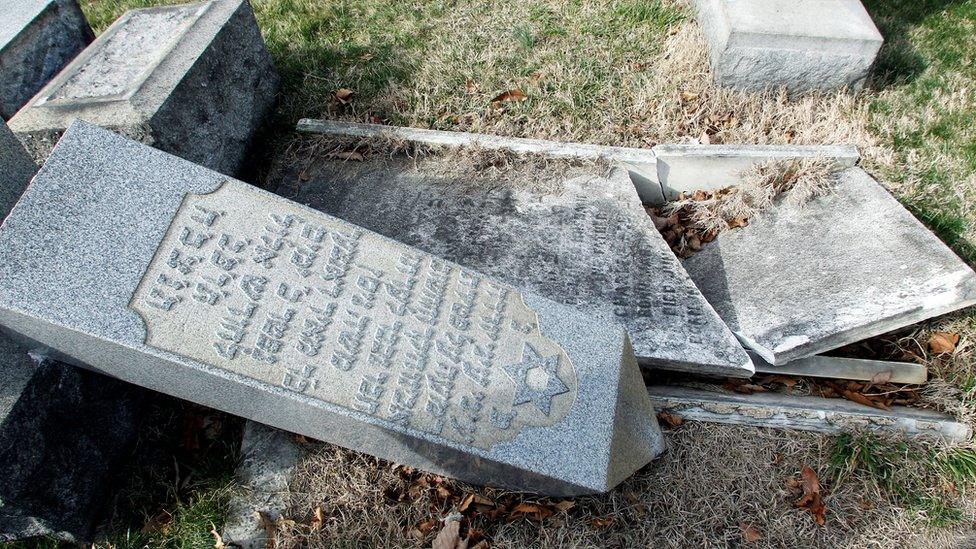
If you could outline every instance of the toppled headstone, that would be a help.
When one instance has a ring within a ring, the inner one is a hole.
[[[82,122],[71,126],[0,231],[0,323],[73,359],[130,382],[297,433],[464,480],[550,494],[576,494],[608,490],[662,451],[662,441],[626,332],[608,317],[587,316],[363,229]]]
[[[323,156],[310,167],[285,176],[277,191],[297,201],[418,248],[584,311],[613,310],[618,320],[626,326],[640,362],[659,368],[746,377],[753,373],[752,363],[742,347],[691,281],[644,210],[626,171],[587,163],[575,167],[558,161],[521,158],[501,173],[484,176],[458,166],[467,163],[478,165],[482,160],[451,152],[413,159],[378,151],[361,163]]]
[[[66,541],[89,540],[111,494],[113,473],[127,455],[136,437],[138,422],[144,409],[145,391],[105,376],[51,360],[35,363],[22,348],[6,337],[0,335],[0,487],[0,543],[43,536]]]
[[[20,196],[37,170],[37,166],[26,152],[18,140],[1,119],[0,121],[0,221],[5,218]]]
[[[771,364],[780,365],[944,314],[976,303],[976,274],[862,169],[854,168],[838,173],[831,192],[799,207],[777,207],[750,220],[749,226],[724,232],[682,263],[704,295],[741,341]]]
[[[238,170],[253,135],[273,106],[280,82],[247,0],[213,0],[202,3],[132,10],[121,17],[11,119],[9,125],[40,163],[45,159],[63,131],[76,117],[91,122],[220,172],[232,174]]]
[[[0,118],[5,120],[10,118],[66,65],[93,40],[94,36],[76,0],[0,0]]]
[[[694,0],[699,20],[708,43],[713,75],[719,85],[751,90],[782,86],[793,92],[844,87],[861,88],[884,40],[859,0]]]

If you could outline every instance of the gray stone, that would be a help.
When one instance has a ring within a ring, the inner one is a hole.
[[[558,495],[607,491],[658,454],[663,444],[626,332],[607,315],[591,316],[508,286],[350,224],[79,121],[69,129],[0,231],[0,323],[74,360],[136,384],[294,432],[463,480]]]
[[[46,536],[65,541],[89,540],[111,494],[113,474],[127,456],[137,434],[138,423],[145,409],[146,391],[99,374],[54,361],[33,362],[23,349],[5,336],[0,335],[0,484],[0,542]]]
[[[777,374],[851,380],[872,381],[878,376],[887,376],[890,383],[915,384],[924,384],[927,380],[927,368],[921,364],[891,361],[839,357],[819,355],[796,359],[778,366],[770,364],[754,353],[750,353],[757,373]]]
[[[20,196],[37,170],[37,166],[23,148],[21,144],[1,119],[0,122],[0,221],[5,218]]]
[[[854,167],[837,174],[833,192],[799,207],[778,207],[751,220],[747,227],[721,233],[717,239],[682,262],[704,295],[741,341],[765,360],[776,365],[809,356],[944,314],[976,303],[976,274],[864,171]]]
[[[263,514],[266,520],[275,521],[281,518],[287,506],[289,483],[303,451],[290,433],[248,420],[245,427],[241,448],[242,452],[242,462],[236,473],[240,490],[232,496],[222,538],[225,544],[242,549],[265,549],[268,545],[268,534],[257,512]]]
[[[643,203],[659,205],[665,201],[657,175],[656,157],[653,151],[645,149],[509,137],[492,135],[357,123],[326,120],[301,119],[296,128],[299,132],[344,138],[354,137],[391,139],[395,141],[402,140],[421,145],[457,148],[476,148],[482,150],[508,151],[520,154],[537,154],[552,158],[590,160],[605,160],[626,169]]]
[[[708,43],[713,74],[717,84],[748,90],[759,90],[772,86],[782,86],[793,92],[844,87],[861,88],[882,44],[883,38],[859,0],[694,0],[699,20]]]
[[[517,165],[492,179],[468,180],[469,174],[452,168],[452,156],[416,159],[374,153],[364,163],[321,158],[309,168],[292,170],[279,185],[278,192],[299,202],[517,286],[584,311],[612,310],[629,331],[639,362],[659,368],[745,377],[752,375],[753,365],[740,344],[694,285],[645,212],[625,170],[616,169],[607,177],[605,167],[586,165],[566,171],[557,167],[541,173]],[[545,186],[522,181],[513,186],[505,182],[520,177],[546,180]]]
[[[824,158],[838,168],[854,167],[860,159],[859,151],[852,146],[736,145],[681,145],[674,144],[653,146],[662,194],[669,200],[674,199],[679,193],[700,190],[712,190],[741,185],[743,174],[756,164],[774,161],[786,161],[804,158]]]
[[[94,36],[76,0],[0,0],[0,95],[0,119],[9,119],[33,96],[93,40]]]
[[[214,0],[200,3],[128,11],[26,105],[8,124],[39,162],[43,162],[66,127],[76,118],[100,125],[222,173],[234,174],[240,167],[252,137],[274,105],[279,80],[247,0]]]
[[[943,414],[929,410],[895,406],[890,410],[880,410],[842,399],[772,393],[738,394],[715,388],[707,389],[666,385],[654,385],[647,388],[656,408],[687,420],[771,428],[802,430],[832,434],[870,432],[907,437],[917,437],[954,443],[966,443],[972,435],[972,428]]]

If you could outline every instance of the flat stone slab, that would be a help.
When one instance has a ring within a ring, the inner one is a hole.
[[[575,168],[555,167],[538,174],[536,164],[516,165],[492,178],[470,182],[466,172],[452,169],[452,155],[416,159],[377,152],[361,163],[320,157],[309,168],[293,170],[282,177],[278,192],[299,202],[462,265],[584,311],[611,311],[627,327],[639,362],[657,368],[742,377],[752,376],[753,364],[732,333],[699,292],[646,214],[626,170],[585,164]],[[518,178],[542,180],[541,185],[523,181],[509,182]]]
[[[233,174],[238,170],[253,135],[273,106],[280,82],[247,0],[214,0],[200,3],[132,10],[121,17],[10,120],[10,126],[37,160],[42,163],[66,127],[77,118],[112,129],[127,136],[218,171]]]
[[[772,86],[783,86],[794,92],[850,86],[858,89],[864,82],[884,40],[859,0],[695,0],[699,20],[708,44],[714,78],[720,85],[749,90],[759,90]]]
[[[891,383],[910,384],[924,384],[927,380],[927,369],[924,365],[913,363],[817,355],[793,360],[787,363],[776,366],[768,363],[756,354],[750,353],[757,373],[763,373],[867,381],[872,381],[878,376],[886,376]]]
[[[663,444],[626,332],[607,315],[590,316],[504,284],[369,231],[79,121],[71,127],[0,230],[0,323],[73,359],[130,382],[280,428],[463,480],[555,495],[606,491],[659,454]]]
[[[8,120],[93,40],[94,36],[76,0],[0,0],[0,95],[0,118]]]
[[[145,409],[146,391],[99,374],[54,361],[33,362],[24,349],[0,334],[0,543],[43,536],[64,541],[91,540],[94,528],[110,499],[114,473],[129,453],[138,432],[139,421]]]
[[[653,385],[647,388],[657,409],[676,415],[686,420],[772,428],[803,430],[834,434],[857,432],[871,432],[948,441],[954,443],[966,443],[973,434],[970,427],[936,411],[897,406],[888,411],[876,409],[842,399],[763,393],[749,395],[679,386]]]
[[[33,177],[37,170],[37,166],[24,149],[19,141],[2,120],[0,120],[0,221],[5,218]]]
[[[682,263],[704,295],[741,341],[771,364],[778,365],[852,343],[952,311],[976,304],[976,274],[882,187],[859,167],[837,173],[833,192],[798,208],[777,208],[750,220],[749,226],[725,232]]]

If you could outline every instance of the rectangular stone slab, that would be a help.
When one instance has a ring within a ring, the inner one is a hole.
[[[721,233],[718,238],[682,263],[706,298],[744,344],[774,366],[813,355],[962,308],[976,303],[976,274],[861,168],[852,168],[837,174],[832,193],[797,208],[779,207],[751,219],[747,227]]]
[[[206,2],[132,10],[125,13],[10,120],[10,126],[40,163],[45,159],[63,131],[76,117],[110,129],[220,172],[232,174],[238,171],[253,135],[273,106],[280,82],[249,3],[244,0],[213,0]]]
[[[859,0],[694,0],[699,20],[708,43],[714,77],[718,84],[749,90],[759,90],[772,86],[783,86],[794,92],[862,85],[884,39]]]
[[[628,329],[640,363],[657,368],[749,378],[753,372],[752,363],[734,336],[697,289],[649,218],[626,171],[585,163],[576,168],[540,170],[524,160],[501,174],[471,183],[469,174],[453,168],[452,155],[411,158],[375,152],[363,162],[348,162],[322,155],[307,166],[296,166],[283,175],[277,191],[297,201],[467,267],[582,310],[611,310]]]
[[[0,0],[0,119],[9,119],[95,38],[76,0]]]
[[[2,120],[0,120],[0,220],[6,217],[37,170],[37,166],[24,149],[19,141]]]
[[[927,370],[924,365],[912,363],[864,359],[860,359],[819,355],[796,359],[778,366],[770,364],[754,353],[750,353],[757,373],[778,374],[869,381],[882,374],[888,373],[890,383],[915,384],[924,384],[927,380]]]
[[[662,451],[662,441],[625,331],[606,316],[588,316],[324,214],[79,121],[71,127],[0,230],[0,323],[75,360],[130,382],[311,437],[465,480],[549,494],[567,495],[608,490]]]

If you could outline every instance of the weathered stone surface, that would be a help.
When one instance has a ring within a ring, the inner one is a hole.
[[[976,274],[864,171],[854,167],[839,173],[832,193],[798,208],[781,207],[752,219],[748,227],[727,231],[682,263],[712,305],[742,342],[768,362],[776,365],[836,348],[976,303]]]
[[[232,496],[222,538],[224,543],[242,549],[265,549],[268,545],[268,533],[256,512],[263,513],[267,520],[276,521],[281,517],[287,507],[288,490],[290,479],[302,454],[301,448],[291,433],[247,420],[241,445],[242,461],[236,473],[240,490]]]
[[[0,334],[0,508],[0,542],[46,536],[68,541],[89,540],[111,492],[113,471],[127,455],[135,436],[146,398],[144,390],[101,375],[54,361],[33,362],[23,349]]]
[[[37,167],[17,139],[1,119],[0,121],[0,221],[5,218],[20,196],[37,170]]]
[[[586,164],[566,172],[557,168],[541,174],[516,166],[492,180],[469,181],[463,170],[450,171],[451,157],[426,160],[376,154],[362,163],[323,158],[311,167],[285,176],[277,192],[322,211],[518,286],[585,311],[611,310],[629,331],[638,360],[654,367],[746,377],[754,373],[751,361],[728,328],[698,291],[645,212],[626,171],[617,168],[607,177],[604,167]],[[507,181],[516,178],[547,180],[542,186],[519,180],[514,186]]]
[[[214,0],[200,3],[128,11],[10,120],[10,126],[37,160],[43,162],[66,127],[76,118],[94,123],[222,173],[234,174],[239,168],[253,135],[273,106],[279,80],[247,0]]]
[[[783,86],[793,92],[849,86],[859,88],[864,81],[884,40],[859,0],[695,0],[699,20],[709,46],[712,70],[717,84],[748,90],[759,90],[771,86]]]
[[[570,308],[513,288],[368,231],[79,121],[67,132],[0,231],[0,323],[79,362],[140,385],[298,433],[465,480],[554,494],[574,494],[607,490],[662,451],[662,441],[625,331],[607,317],[585,316]]]
[[[76,0],[0,0],[0,119],[9,119],[33,96],[93,40],[94,36]]]

